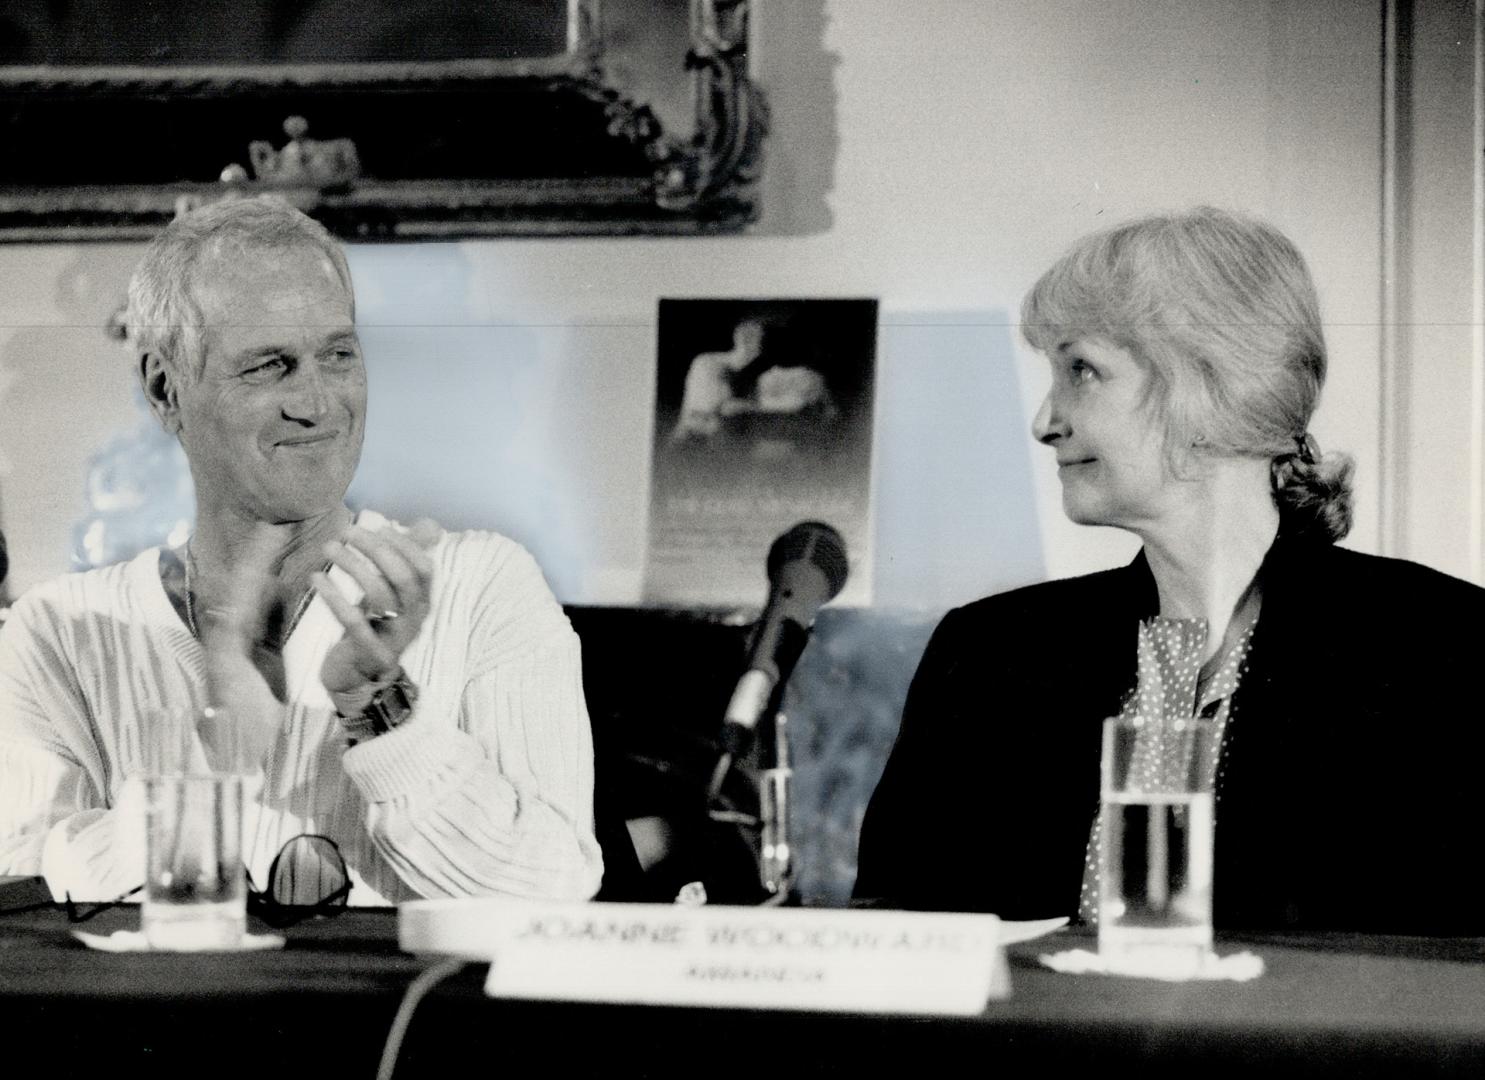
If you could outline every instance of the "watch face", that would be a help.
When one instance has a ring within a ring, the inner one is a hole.
[[[393,729],[405,722],[411,714],[417,695],[416,687],[403,675],[374,696],[367,710],[368,717],[372,719],[378,733]]]

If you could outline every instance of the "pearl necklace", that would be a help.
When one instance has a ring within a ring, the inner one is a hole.
[[[201,636],[198,627],[195,615],[191,582],[194,557],[187,542],[183,561],[184,575],[184,611],[188,627],[193,637],[200,640]],[[280,650],[292,634],[313,598],[315,591],[312,585],[302,596],[291,618],[283,631],[277,644]],[[324,569],[328,573],[333,564],[327,564]],[[268,645],[266,640],[259,644]]]

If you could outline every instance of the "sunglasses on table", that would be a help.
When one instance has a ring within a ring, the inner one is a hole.
[[[258,891],[249,873],[247,876],[247,911],[273,928],[283,928],[314,917],[332,917],[341,913],[347,905],[351,887],[348,869],[338,846],[333,840],[319,834],[302,834],[287,841],[270,864],[266,890]]]
[[[347,907],[351,886],[348,868],[337,844],[329,838],[319,834],[301,834],[286,841],[270,865],[266,889],[259,891],[250,873],[246,873],[248,913],[275,929],[287,927],[311,918],[336,916]],[[70,923],[84,923],[106,911],[121,906],[145,889],[143,883],[110,900],[99,903],[79,903],[65,893],[63,905]],[[8,914],[53,907],[49,899],[0,912]]]

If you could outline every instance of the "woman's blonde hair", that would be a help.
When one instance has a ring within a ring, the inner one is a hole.
[[[1075,338],[1097,339],[1129,351],[1147,365],[1152,375],[1149,407],[1165,417],[1167,458],[1178,475],[1191,452],[1269,459],[1276,502],[1288,531],[1318,530],[1332,541],[1345,536],[1352,522],[1351,461],[1347,454],[1319,455],[1307,431],[1326,375],[1327,359],[1316,291],[1302,256],[1286,236],[1263,221],[1202,206],[1188,212],[1147,216],[1082,239],[1042,276],[1022,303],[1022,332],[1030,345],[1046,353]]]

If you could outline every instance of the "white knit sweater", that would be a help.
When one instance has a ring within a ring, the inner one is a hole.
[[[585,899],[597,890],[603,867],[593,828],[593,749],[582,689],[578,639],[527,551],[492,532],[446,533],[430,553],[435,565],[430,614],[401,662],[421,692],[413,716],[403,727],[350,748],[319,678],[321,663],[343,631],[323,599],[314,598],[283,649],[288,701],[281,731],[247,802],[243,855],[256,883],[264,886],[271,859],[287,839],[304,832],[325,834],[339,843],[352,874],[351,904],[384,905],[415,897],[482,895]],[[111,899],[143,881],[143,834],[138,783],[125,782],[136,770],[141,727],[156,710],[205,706],[205,656],[163,591],[156,547],[123,564],[62,577],[33,589],[17,602],[0,635],[0,874],[44,874],[55,895]],[[330,576],[350,596],[359,590],[337,567]],[[364,511],[358,523],[378,529],[386,520]]]

